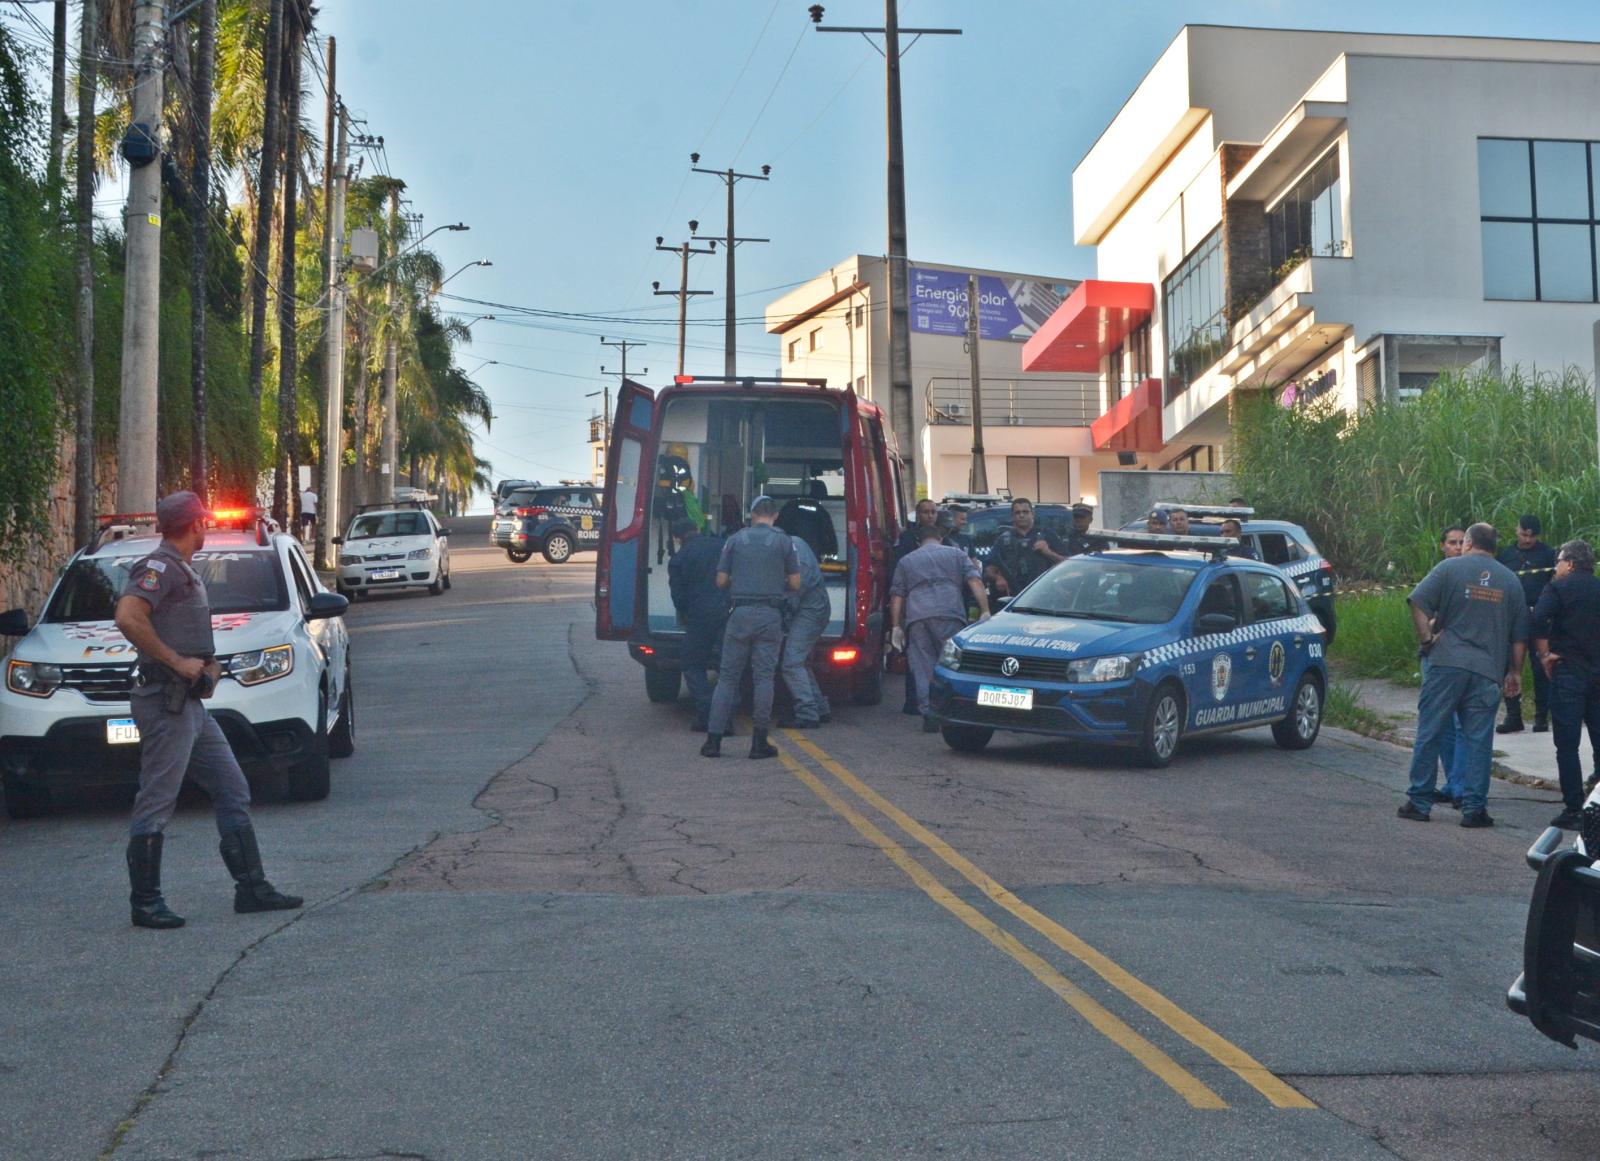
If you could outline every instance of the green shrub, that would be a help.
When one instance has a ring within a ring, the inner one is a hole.
[[[1445,525],[1483,520],[1497,525],[1507,542],[1521,513],[1539,514],[1549,543],[1600,536],[1600,471],[1596,467],[1596,406],[1589,377],[1571,368],[1560,376],[1448,374],[1413,401],[1378,403],[1355,416],[1339,411],[1330,399],[1302,407],[1280,407],[1268,392],[1238,394],[1234,408],[1232,462],[1237,489],[1265,513],[1305,525],[1342,578],[1414,581],[1436,564],[1439,532]]]
[[[1417,645],[1404,588],[1380,592],[1347,594],[1336,600],[1337,630],[1329,659],[1344,673],[1361,678],[1381,678],[1412,685],[1420,684]]]

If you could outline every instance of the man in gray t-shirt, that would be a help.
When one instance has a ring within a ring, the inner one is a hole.
[[[1492,525],[1478,523],[1467,529],[1465,553],[1442,561],[1413,590],[1408,600],[1419,644],[1426,657],[1407,803],[1397,811],[1402,818],[1426,822],[1434,799],[1440,744],[1452,714],[1457,715],[1467,769],[1455,772],[1462,784],[1462,827],[1486,827],[1494,824],[1486,810],[1494,719],[1502,688],[1507,696],[1518,695],[1530,620],[1517,576],[1495,559],[1498,538]]]

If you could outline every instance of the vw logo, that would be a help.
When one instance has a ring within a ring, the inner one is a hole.
[[[1000,671],[1004,676],[1013,677],[1019,673],[1021,666],[1018,659],[1014,657],[1007,657],[1001,662]]]

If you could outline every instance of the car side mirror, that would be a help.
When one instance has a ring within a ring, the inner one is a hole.
[[[345,541],[342,536],[335,536],[331,538],[331,543],[334,545],[342,545]]]
[[[347,598],[336,593],[320,592],[312,596],[305,614],[307,621],[340,617],[346,613],[349,603]]]
[[[1196,626],[1196,635],[1206,635],[1230,632],[1238,627],[1238,620],[1232,614],[1217,612],[1201,614],[1197,619]]]
[[[30,628],[26,611],[20,608],[14,608],[0,615],[0,636],[20,637],[26,635]]]
[[[1011,602],[1013,598],[1009,596],[997,596],[993,603],[994,609],[996,612],[1004,610]]]
[[[439,537],[444,538],[451,535],[451,530],[446,527],[441,527],[436,534]]]

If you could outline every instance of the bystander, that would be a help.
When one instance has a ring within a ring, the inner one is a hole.
[[[1595,577],[1595,552],[1583,539],[1564,542],[1556,557],[1554,580],[1545,587],[1533,612],[1534,666],[1549,678],[1549,701],[1563,809],[1552,821],[1552,825],[1575,830],[1580,826],[1584,787],[1579,749],[1584,727],[1588,729],[1591,747],[1600,746],[1600,580]]]

